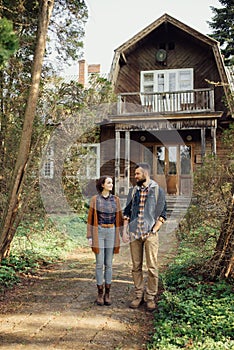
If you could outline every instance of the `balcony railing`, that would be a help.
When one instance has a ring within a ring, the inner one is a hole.
[[[196,90],[179,91],[155,93],[144,93],[136,92],[122,93],[118,95],[117,114],[149,113],[155,113],[166,114],[170,113],[203,112],[214,112],[214,89],[194,89]]]

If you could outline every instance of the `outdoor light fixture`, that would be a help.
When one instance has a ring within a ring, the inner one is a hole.
[[[192,136],[191,135],[187,135],[186,138],[187,141],[191,141],[192,140]]]

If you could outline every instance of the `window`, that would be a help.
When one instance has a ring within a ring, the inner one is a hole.
[[[94,179],[99,178],[100,174],[100,145],[98,144],[84,144],[79,151],[82,162],[82,163],[77,172],[77,176],[83,178],[90,179]]]
[[[181,170],[181,175],[189,175],[191,172],[191,146],[184,145],[182,146],[181,144],[180,149],[180,158],[181,166],[180,164]]]
[[[151,169],[151,175],[153,175],[153,146],[148,146],[144,147],[144,153],[143,160],[144,162],[149,164]]]
[[[44,178],[48,178],[52,179],[54,176],[54,151],[52,146],[50,146],[47,151],[46,154],[45,160],[42,167],[42,175]]]
[[[168,149],[169,166],[168,170],[168,174],[171,175],[176,175],[177,173],[177,165],[176,167],[177,159],[177,147],[175,146],[169,146]]]
[[[166,70],[144,71],[141,72],[141,83],[140,90],[142,93],[146,92],[148,86],[151,86],[153,91],[151,92],[167,92],[172,91],[193,90],[193,68],[188,68],[186,69],[174,69]]]
[[[147,107],[149,111],[159,112],[170,111],[175,111],[183,109],[181,104],[189,103],[193,103],[194,100],[193,91],[193,70],[191,67],[186,69],[172,69],[166,70],[144,71],[141,72],[140,86],[141,98],[141,102],[142,106]]]
[[[191,80],[191,71],[189,70],[183,70],[178,72],[178,84],[179,90],[187,90],[192,89]]]
[[[168,45],[168,50],[174,50],[175,48],[175,43],[173,42],[169,42]]]
[[[160,173],[160,175],[164,174],[165,170],[165,147],[163,146],[159,147],[157,147],[157,172],[158,176]]]

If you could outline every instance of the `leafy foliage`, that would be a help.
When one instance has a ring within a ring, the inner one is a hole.
[[[69,203],[70,207],[79,212],[84,210],[85,202],[82,193],[89,181],[85,172],[87,163],[91,162],[91,156],[92,150],[83,145],[88,144],[98,143],[100,129],[97,124],[100,120],[99,118],[106,115],[108,107],[115,99],[110,82],[103,78],[97,75],[93,75],[89,81],[89,85],[86,89],[80,84],[74,81],[66,83],[60,79],[52,78],[50,84],[43,90],[43,98],[39,106],[41,113],[44,117],[45,124],[49,127],[55,125],[61,125],[63,136],[57,136],[56,130],[52,137],[48,136],[49,145],[51,144],[55,151],[53,157],[55,166],[59,166],[61,157],[64,159],[61,170],[63,186],[63,190]],[[93,169],[95,173],[96,168],[94,163]],[[96,159],[96,154],[92,155]],[[50,190],[54,191],[54,187]],[[62,150],[64,152],[62,157]]]
[[[11,55],[15,52],[18,47],[18,39],[13,30],[13,26],[11,22],[5,18],[1,18],[0,21],[0,68],[2,68],[4,63],[7,62]]]
[[[0,211],[4,210],[3,209],[7,194],[9,191],[9,183],[8,179],[11,178],[18,150],[18,146],[22,129],[24,112],[28,95],[28,91],[30,84],[30,77],[32,66],[32,62],[36,41],[36,36],[37,26],[40,8],[40,1],[36,0],[24,0],[20,1],[14,0],[3,0],[0,4],[0,10],[1,16],[7,19],[12,25],[19,42],[19,47],[16,53],[8,62],[0,73],[0,97],[1,101],[0,116],[1,129],[0,142],[0,169],[5,171],[0,174],[1,182],[1,198]],[[51,59],[47,60],[47,56],[49,56],[59,47],[57,58],[60,62],[69,61],[73,54],[79,55],[82,45],[82,41],[84,33],[84,24],[87,18],[87,8],[84,1],[60,0],[55,2],[53,17],[50,26],[46,57],[42,73],[41,88],[41,93],[44,86],[48,86],[48,81],[53,71],[51,63]],[[37,152],[37,157],[42,146],[38,144],[38,139],[44,141],[48,131],[42,123],[41,114],[41,109],[38,108],[32,139],[32,144],[36,145],[32,153]],[[42,106],[44,99],[42,92],[40,95]],[[59,36],[63,35],[63,40]],[[63,24],[59,25],[62,20]]]
[[[223,7],[219,8],[214,8],[216,7],[211,6],[212,11],[214,15],[212,21],[208,22],[209,26],[212,28],[213,32],[212,37],[219,41],[221,46],[221,50],[225,58],[225,63],[229,65],[234,65],[234,7],[233,0],[219,0],[219,1]]]
[[[80,85],[74,82],[67,84],[58,84],[59,87],[57,91],[54,84],[51,88],[55,74],[52,68],[58,68],[57,63],[51,66],[51,60],[63,64],[69,62],[70,58],[77,59],[81,54],[84,26],[87,19],[87,7],[85,1],[65,0],[57,0],[55,4],[52,19],[49,30],[49,36],[45,62],[42,74],[40,97],[34,124],[31,152],[27,164],[27,171],[22,188],[22,195],[20,199],[19,209],[15,223],[15,228],[26,212],[42,212],[42,207],[39,192],[37,176],[42,150],[47,141],[55,123],[59,123],[80,111],[87,102],[99,103],[105,99],[101,86],[102,82],[98,85],[96,80],[95,86],[97,89],[94,94],[94,88],[89,92]],[[13,23],[13,27],[19,38],[19,48],[15,56],[10,59],[4,70],[0,74],[0,98],[2,102],[0,112],[1,133],[0,138],[0,163],[1,175],[0,212],[3,212],[7,201],[12,171],[16,162],[19,141],[21,137],[24,113],[27,99],[33,58],[36,41],[36,34],[41,2],[36,0],[9,1],[3,0],[0,5],[0,13]],[[53,120],[51,124],[46,122]]]
[[[8,258],[2,261],[0,269],[0,289],[6,287],[10,287],[19,281],[21,275],[30,276],[42,265],[46,265],[55,261],[63,258],[66,253],[78,246],[84,246],[86,242],[85,234],[86,224],[83,217],[78,217],[74,218],[60,218],[58,230],[50,220],[44,220],[24,221],[19,227],[12,243],[13,247],[12,252]]]
[[[51,23],[49,32],[50,40],[48,43],[48,52],[49,56],[54,61],[57,68],[62,65],[66,64],[70,59],[74,60],[78,60],[81,55],[81,49],[83,46],[84,27],[88,17],[88,13],[86,3],[84,0],[59,0],[55,2]]]
[[[202,266],[200,271],[207,279],[226,278],[232,278],[234,275],[232,258],[234,242],[234,222],[233,205],[234,185],[233,181],[234,175],[234,152],[234,126],[231,124],[228,129],[223,130],[222,147],[226,152],[221,159],[211,156],[207,156],[201,168],[196,171],[194,185],[194,195],[196,202],[191,205],[185,218],[180,224],[178,233],[180,238],[190,237],[192,241],[196,243],[197,247],[205,247],[208,241],[213,244],[210,251],[212,255],[208,261]]]
[[[152,337],[152,341],[148,346],[148,350],[154,349],[163,350],[174,350],[184,348],[188,348],[192,350],[203,349],[209,350],[218,349],[232,349],[234,345],[233,329],[234,315],[233,287],[228,283],[221,281],[214,283],[205,282],[199,275],[192,274],[189,266],[194,260],[194,251],[187,248],[184,250],[181,246],[179,254],[175,261],[162,276],[164,291],[158,303],[158,311],[155,315],[154,324],[154,333]]]

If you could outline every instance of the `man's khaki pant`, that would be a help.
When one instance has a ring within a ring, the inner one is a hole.
[[[132,261],[132,273],[135,289],[136,297],[142,298],[144,294],[143,264],[144,253],[145,253],[147,272],[148,272],[147,281],[146,293],[144,297],[145,301],[153,300],[156,295],[158,291],[158,268],[157,264],[158,246],[158,234],[149,236],[146,240],[136,239],[130,242],[130,249]]]

